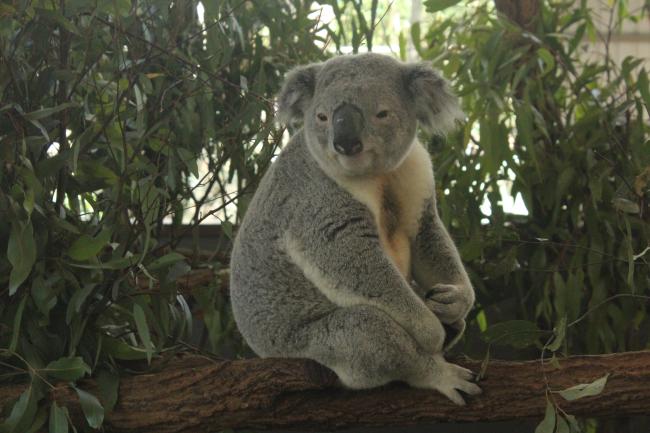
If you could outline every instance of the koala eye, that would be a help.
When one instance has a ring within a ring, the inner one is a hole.
[[[376,114],[376,117],[380,119],[386,118],[388,115],[388,111],[386,110],[382,110]]]
[[[328,118],[324,113],[319,113],[318,112],[317,117],[321,122],[325,122],[329,119]]]

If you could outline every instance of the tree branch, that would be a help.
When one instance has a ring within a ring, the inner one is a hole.
[[[104,424],[107,432],[196,433],[217,431],[228,428],[242,429],[339,430],[352,427],[401,426],[438,421],[468,422],[509,420],[543,416],[547,390],[543,377],[545,370],[552,392],[581,383],[589,383],[609,372],[608,383],[600,395],[568,402],[556,393],[550,394],[563,410],[571,414],[593,417],[647,414],[650,403],[650,351],[605,355],[571,357],[559,360],[560,368],[556,369],[549,364],[542,366],[539,360],[519,362],[491,361],[482,383],[483,395],[469,399],[467,407],[455,406],[437,392],[413,389],[399,383],[365,392],[341,389],[334,374],[311,361],[295,359],[260,359],[219,361],[193,356],[177,357],[154,372],[121,378],[118,405],[107,416]],[[82,417],[75,392],[66,385],[60,385],[49,394],[59,405],[68,407],[74,420]],[[0,388],[0,406],[18,396],[25,386],[12,385]],[[477,372],[480,362],[458,362]],[[94,381],[89,381],[79,386],[96,392]]]

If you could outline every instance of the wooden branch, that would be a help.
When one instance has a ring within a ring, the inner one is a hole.
[[[562,409],[571,414],[593,417],[647,414],[650,410],[650,351],[606,355],[570,357],[559,361],[560,369],[535,361],[516,362],[490,361],[485,380],[481,382],[483,395],[469,399],[466,407],[455,406],[435,391],[417,390],[398,384],[368,391],[351,391],[340,388],[333,373],[311,361],[295,359],[259,359],[228,361],[216,361],[193,356],[176,359],[156,372],[121,378],[118,405],[105,419],[106,432],[196,433],[217,431],[223,429],[337,430],[354,427],[401,426],[438,421],[464,422],[509,420],[543,416],[546,400],[545,372],[551,390],[556,391],[581,383],[589,383],[606,374],[611,375],[601,395],[568,402],[556,393],[549,394]],[[72,417],[79,421],[81,414],[75,393],[63,384],[49,396],[70,409]],[[24,386],[5,386],[0,389],[0,406],[21,392]],[[458,362],[477,372],[480,362]],[[90,381],[80,387],[94,391],[94,382]]]

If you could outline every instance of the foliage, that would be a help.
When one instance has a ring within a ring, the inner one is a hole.
[[[648,348],[650,273],[648,250],[650,243],[650,104],[647,73],[640,59],[628,57],[619,66],[609,57],[608,38],[625,21],[644,17],[629,15],[625,1],[610,2],[611,28],[599,29],[587,2],[541,1],[541,13],[529,31],[496,12],[492,2],[471,2],[473,7],[438,18],[422,37],[419,25],[411,29],[415,47],[423,58],[432,60],[453,82],[463,102],[468,119],[462,131],[447,140],[432,139],[443,219],[452,230],[478,289],[475,328],[479,328],[490,347],[507,345],[516,349],[514,356],[525,357],[524,348],[538,348],[542,361],[552,352],[551,364],[559,362],[554,353],[597,353]],[[545,417],[535,432],[582,432],[580,423],[561,409],[563,403],[547,385],[548,404]],[[601,393],[607,377],[590,384],[581,384],[558,393],[568,400]],[[506,212],[504,201],[508,195],[522,199],[527,211],[522,215]],[[429,12],[439,11],[456,2],[428,0]],[[600,37],[606,47],[602,56],[591,51]]]
[[[373,51],[373,45],[380,41],[390,39],[392,29],[385,27],[390,25],[390,18],[398,15],[397,9],[404,6],[404,2],[384,2],[380,5],[378,0],[363,1],[363,0],[323,0],[319,2],[321,14],[327,7],[331,8],[334,18],[332,23],[325,22],[324,27],[328,30],[328,34],[337,52],[350,50],[353,54],[360,52],[362,47],[368,51]]]
[[[647,75],[641,60],[629,57],[618,67],[611,58],[588,52],[587,42],[594,42],[599,34],[587,2],[542,2],[542,11],[534,32],[529,32],[494,12],[493,2],[473,2],[474,7],[436,21],[423,36],[414,28],[415,45],[421,57],[432,60],[453,81],[463,102],[468,119],[462,131],[448,138],[448,143],[432,140],[443,219],[452,229],[478,289],[480,323],[482,328],[505,318],[533,321],[542,329],[551,330],[564,319],[569,329],[561,348],[576,353],[596,353],[646,348],[649,337],[640,331],[649,326],[647,301],[650,294],[650,270],[646,248],[650,243],[650,180],[650,132]],[[509,189],[512,196],[521,195],[528,215],[517,215],[504,211],[502,191]],[[614,23],[631,18],[622,7],[611,7]]]
[[[76,387],[89,426],[98,427],[116,400],[118,362],[139,370],[158,353],[175,349],[192,330],[192,311],[174,281],[189,269],[184,256],[172,251],[181,236],[180,224],[187,209],[192,223],[201,222],[200,205],[212,202],[214,214],[236,200],[241,213],[254,186],[275,152],[283,132],[274,127],[272,98],[287,67],[323,57],[317,44],[318,21],[309,17],[310,1],[205,2],[203,22],[197,14],[198,1],[176,2],[159,0],[97,2],[78,0],[26,0],[0,3],[0,218],[0,365],[3,378],[29,379],[31,385],[10,410],[0,432],[25,432],[41,428],[49,419],[50,431],[67,431],[67,408],[44,404],[46,391],[58,381],[73,383],[92,373],[99,381],[98,397]],[[215,344],[229,319],[219,314],[218,283],[195,294]],[[160,238],[163,222],[171,225],[171,240]],[[207,165],[208,175],[199,180],[198,157]],[[223,185],[234,182],[240,194],[228,195]]]

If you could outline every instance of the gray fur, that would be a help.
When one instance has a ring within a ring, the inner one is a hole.
[[[445,81],[427,66],[403,64],[386,56],[366,54],[334,58],[324,63],[301,67],[288,74],[279,98],[280,114],[285,121],[302,121],[304,127],[296,133],[263,178],[236,236],[231,263],[231,299],[237,326],[252,349],[262,357],[304,357],[313,359],[335,371],[345,386],[366,389],[400,379],[418,387],[438,390],[460,405],[464,403],[458,391],[476,395],[481,390],[471,381],[472,373],[443,360],[446,339],[457,339],[464,326],[464,319],[473,302],[474,293],[454,245],[435,212],[435,194],[422,203],[416,235],[410,237],[413,283],[400,273],[384,247],[377,221],[370,208],[357,199],[344,185],[384,176],[399,168],[415,146],[415,131],[419,120],[433,130],[448,130],[461,112]],[[360,137],[365,152],[355,160],[336,154],[332,142],[332,112],[346,102],[360,108],[366,121]],[[407,216],[400,204],[401,195],[388,185],[380,191],[383,227],[389,239]],[[455,329],[454,338],[447,336],[444,328]],[[376,114],[387,109],[387,116]]]

